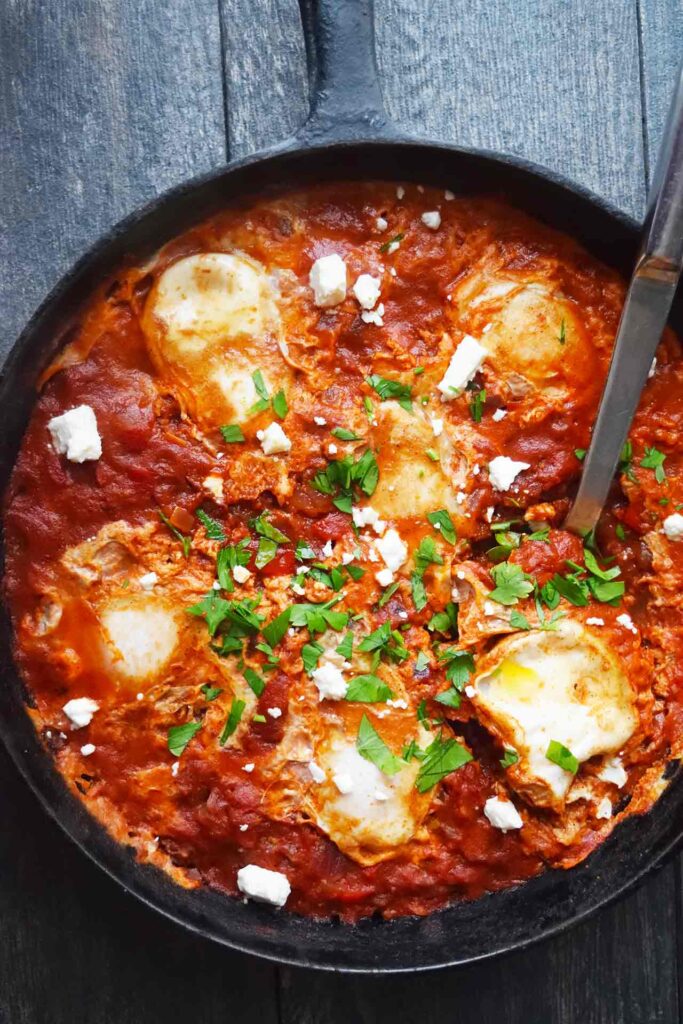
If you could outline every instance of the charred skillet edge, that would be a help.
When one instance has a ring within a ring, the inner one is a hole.
[[[133,895],[190,930],[239,950],[282,963],[362,973],[387,973],[429,969],[480,960],[525,947],[568,928],[626,892],[675,850],[682,839],[683,785],[678,777],[647,816],[627,820],[588,860],[567,872],[553,870],[518,887],[418,919],[370,920],[351,926],[321,922],[234,901],[212,891],[181,889],[156,868],[136,863],[130,850],[116,843],[67,787],[40,743],[25,709],[23,688],[12,657],[11,627],[4,607],[0,621],[0,733],[15,763],[52,817],[86,854]],[[637,224],[591,193],[524,160],[401,137],[390,141],[354,140],[304,147],[294,139],[272,151],[248,158],[173,189],[115,226],[67,273],[33,317],[12,350],[0,377],[0,426],[4,442],[0,456],[0,481],[5,488],[23,431],[35,399],[34,381],[60,342],[60,335],[93,287],[128,256],[150,253],[187,226],[237,196],[321,178],[395,178],[427,182],[465,192],[506,190],[507,199],[578,238],[602,258],[625,269],[635,248]]]

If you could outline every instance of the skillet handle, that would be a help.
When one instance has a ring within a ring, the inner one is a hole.
[[[387,137],[392,134],[382,100],[375,57],[373,0],[300,0],[311,88],[311,105],[309,117],[297,134],[297,140],[309,145],[335,141]]]

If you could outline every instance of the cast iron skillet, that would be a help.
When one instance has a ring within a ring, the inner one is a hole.
[[[33,317],[8,357],[0,379],[0,485],[4,491],[35,399],[35,380],[54,354],[92,288],[126,258],[141,259],[187,227],[233,199],[268,188],[332,178],[402,179],[448,187],[457,193],[494,193],[579,240],[597,257],[628,275],[635,252],[639,226],[601,199],[547,171],[519,159],[402,137],[386,120],[376,75],[371,0],[321,0],[303,11],[313,95],[311,116],[299,134],[281,145],[174,189],[119,224],[96,244],[62,280]],[[355,926],[315,921],[230,899],[212,891],[184,891],[153,866],[137,864],[129,850],[114,842],[67,788],[37,738],[23,705],[27,696],[12,659],[9,618],[3,610],[0,640],[0,733],[17,766],[56,821],[85,852],[124,887],[152,907],[194,931],[234,948],[282,962],[321,968],[365,972],[398,972],[464,963],[525,946],[577,922],[627,890],[675,848],[683,833],[683,783],[677,777],[648,815],[627,820],[588,860],[570,871],[550,871],[520,887],[455,906],[422,919],[366,920]],[[673,317],[682,317],[680,301]]]

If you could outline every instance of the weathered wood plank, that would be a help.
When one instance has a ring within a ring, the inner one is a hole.
[[[15,1024],[141,1024],[145,1022],[178,1021],[224,1024],[229,1019],[276,1024],[277,1016],[272,969],[258,961],[228,951],[193,936],[150,911],[108,879],[49,820],[12,766],[4,749],[0,747],[0,821],[0,948],[0,1021]]]
[[[225,145],[219,24],[214,0],[178,0],[172,4],[158,4],[156,0],[52,3],[35,0],[9,0],[2,7],[0,101],[5,139],[0,155],[0,304],[3,310],[1,342],[6,347],[56,278],[101,232],[145,200],[189,176],[202,172],[225,160]]]
[[[647,169],[650,177],[653,170],[673,88],[683,55],[683,0],[638,0],[638,8],[641,45],[641,60]]]
[[[299,8],[295,0],[220,0],[222,26],[225,45],[224,62],[227,102],[227,116],[230,157],[235,159],[287,138],[304,121],[308,108],[308,90],[305,53]]]
[[[408,0],[376,0],[379,62],[388,112],[404,127],[430,137],[519,154],[552,168],[598,192],[630,212],[641,213],[643,170],[636,8],[634,0],[613,0],[609,3],[596,3],[592,0],[529,0],[521,4],[515,0],[475,0],[457,5],[441,0],[423,6]]]
[[[675,930],[675,905],[671,872],[664,872],[628,899],[560,938],[494,963],[419,975],[387,978],[331,977],[290,970],[284,972],[281,1002],[282,1020],[288,1024],[328,1024],[332,1020],[382,1024],[419,1020],[423,1024],[439,1024],[456,1019],[459,1024],[668,1024],[678,1021],[675,966],[669,954],[666,930]],[[655,899],[664,910],[655,922],[648,907]],[[637,921],[642,922],[634,936]]]

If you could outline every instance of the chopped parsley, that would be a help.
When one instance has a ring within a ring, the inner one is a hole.
[[[364,713],[360,724],[356,742],[356,749],[361,756],[373,764],[386,775],[394,775],[404,766],[404,762],[391,751],[379,735]]]
[[[456,530],[449,512],[445,509],[441,509],[427,514],[427,519],[432,526],[437,529],[446,542],[452,545],[455,545],[457,538]]]
[[[201,509],[197,509],[196,515],[204,527],[208,538],[213,540],[224,541],[226,538],[221,524]]]
[[[428,656],[423,650],[419,651],[416,659],[415,666],[416,671],[421,672],[430,667],[430,660]]]
[[[242,429],[238,424],[220,426],[220,431],[224,440],[228,443],[237,443],[244,442],[245,438]]]
[[[411,584],[413,600],[417,611],[423,610],[427,603],[427,597],[423,579],[426,570],[430,564],[443,564],[444,560],[437,548],[434,538],[430,536],[425,536],[421,540],[414,557],[415,563],[415,568],[411,575]]]
[[[472,760],[472,755],[463,745],[453,738],[445,740],[438,736],[425,750],[425,756],[420,765],[415,785],[420,794],[431,789],[449,774],[461,767]]]
[[[245,667],[243,672],[244,677],[254,694],[258,697],[260,697],[266,687],[266,683],[262,676],[253,669],[249,667]]]
[[[440,460],[440,456],[436,450],[432,448],[425,449],[426,456],[433,462],[437,462]]]
[[[311,486],[320,493],[331,497],[334,505],[343,512],[351,514],[356,489],[369,498],[374,493],[379,479],[379,470],[374,453],[369,448],[355,462],[351,456],[330,462],[324,470],[317,473],[311,481]]]
[[[279,545],[290,543],[289,537],[271,524],[268,518],[268,513],[264,511],[249,523],[259,536],[258,547],[255,562],[257,568],[263,568],[275,557]]]
[[[533,591],[533,584],[529,576],[517,565],[508,562],[504,562],[492,568],[491,573],[496,585],[489,595],[490,599],[504,605],[508,606],[516,604],[520,598],[525,597]]]
[[[383,592],[378,602],[378,607],[380,608],[384,607],[398,589],[399,587],[399,582],[394,582],[387,587]]]
[[[411,413],[412,409],[412,388],[408,385],[373,374],[365,379],[368,385],[373,388],[382,401],[393,399],[397,400],[400,406]]]
[[[393,662],[400,662],[405,660],[409,657],[409,653],[404,644],[401,634],[396,630],[392,630],[391,623],[388,619],[378,628],[364,637],[357,646],[357,651],[376,654],[378,659],[384,657]]]
[[[180,757],[192,739],[202,727],[202,722],[198,721],[190,721],[181,725],[173,726],[168,729],[167,740],[168,748],[171,754],[176,757]]]
[[[664,463],[666,458],[665,454],[654,447],[646,447],[644,456],[640,462],[640,467],[653,469],[656,481],[661,484],[666,480],[666,473],[664,469]]]
[[[284,420],[288,412],[288,403],[284,391],[280,390],[274,397],[272,400],[272,409],[279,419]]]
[[[562,318],[558,338],[558,340],[561,345],[564,345],[566,341],[566,327],[565,318]]]
[[[227,740],[235,731],[241,719],[246,706],[245,700],[233,698],[230,710],[223,730],[219,739],[219,743],[222,747]]]
[[[200,691],[208,702],[215,700],[223,690],[221,688],[213,687],[207,683],[200,686]]]
[[[457,606],[452,602],[448,602],[444,609],[435,613],[431,618],[427,624],[427,629],[445,634],[451,633],[457,636],[458,626],[458,617]]]
[[[340,427],[336,427],[331,430],[332,435],[338,439],[344,441],[359,441],[363,439],[354,432],[348,429]]]
[[[486,389],[482,389],[473,395],[472,400],[469,405],[469,409],[472,420],[476,423],[481,423],[483,412],[486,400]]]
[[[185,558],[188,558],[191,550],[192,540],[190,536],[184,534],[172,524],[170,520],[160,508],[158,514],[161,521],[169,530],[174,537],[181,542],[183,553]]]
[[[317,667],[320,658],[324,652],[323,646],[316,641],[312,641],[302,646],[301,653],[302,660],[306,673],[310,675]]]
[[[503,768],[507,768],[515,764],[519,761],[519,754],[513,749],[509,748],[505,748],[503,758],[500,759],[500,763]]]
[[[551,740],[548,747],[545,755],[548,760],[556,764],[564,770],[573,774],[577,774],[579,767],[579,761],[566,746],[555,740]]]
[[[393,697],[393,692],[387,684],[374,674],[364,674],[353,677],[349,682],[345,697],[346,701],[352,701],[369,703],[384,702]]]
[[[581,448],[577,448],[573,451],[576,457],[579,461],[583,461],[587,453],[587,449]]]
[[[234,585],[232,571],[236,566],[246,567],[250,560],[251,553],[247,546],[249,542],[247,537],[234,545],[229,545],[219,550],[216,557],[216,570],[218,581],[222,589],[230,593],[234,592]]]
[[[387,241],[380,245],[379,250],[382,253],[390,253],[405,237],[405,233],[402,232],[397,234]]]

